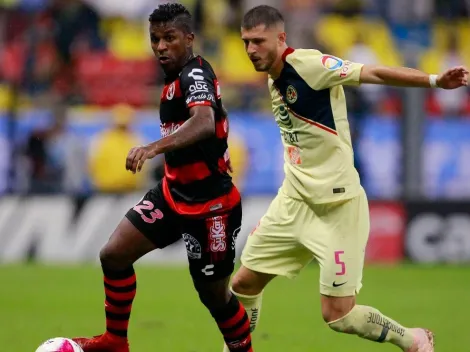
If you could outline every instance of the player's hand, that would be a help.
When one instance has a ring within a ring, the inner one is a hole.
[[[439,88],[446,89],[455,89],[464,86],[468,86],[468,76],[469,72],[466,68],[462,66],[458,66],[450,69],[439,75],[437,79],[437,84]]]
[[[154,147],[150,144],[151,145],[139,146],[135,147],[130,150],[127,157],[126,162],[126,170],[130,170],[135,174],[136,172],[140,172],[146,160],[154,158],[158,153]]]

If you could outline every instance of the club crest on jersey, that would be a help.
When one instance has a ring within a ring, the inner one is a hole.
[[[278,116],[280,123],[290,129],[291,127],[292,129],[293,125],[288,112],[287,107],[283,104],[279,105]]]
[[[297,101],[298,95],[298,94],[295,88],[291,85],[290,84],[287,88],[286,93],[286,98],[288,102],[288,103],[293,104]]]
[[[334,56],[328,55],[322,55],[321,60],[323,66],[327,69],[333,71],[340,69],[344,64],[343,60]]]
[[[166,96],[167,100],[172,100],[174,96],[175,92],[175,82],[173,82],[168,88]]]

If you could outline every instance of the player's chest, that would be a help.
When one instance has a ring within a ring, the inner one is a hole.
[[[163,88],[160,99],[161,100],[160,107],[160,119],[163,124],[185,120],[189,117],[189,112],[186,106],[183,93],[181,87],[180,79],[176,79],[176,80],[165,85]]]
[[[272,108],[275,119],[278,125],[282,128],[289,129],[293,129],[296,123],[295,118],[295,112],[296,104],[299,98],[299,90],[296,84],[292,84],[295,82],[288,82],[291,84],[279,84],[273,83],[271,86],[270,91],[272,103]]]
[[[291,129],[302,128],[306,124],[313,124],[321,123],[329,125],[328,121],[332,120],[330,93],[329,89],[321,90],[315,90],[308,85],[293,69],[282,74],[280,78],[272,82],[270,88],[270,92],[272,100],[272,108],[276,121],[281,128]]]

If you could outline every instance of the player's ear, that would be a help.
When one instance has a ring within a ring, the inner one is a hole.
[[[283,45],[286,41],[286,33],[284,32],[282,32],[278,34],[278,38],[279,44]]]
[[[193,44],[195,36],[194,33],[190,33],[186,35],[186,45],[187,47],[191,47]]]

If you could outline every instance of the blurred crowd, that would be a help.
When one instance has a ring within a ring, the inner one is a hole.
[[[15,188],[37,192],[75,191],[83,188],[85,174],[90,175],[88,189],[106,192],[122,192],[140,188],[162,176],[161,160],[155,161],[148,175],[133,177],[124,170],[122,161],[130,147],[143,140],[131,127],[135,109],[158,109],[163,74],[151,54],[147,33],[148,15],[162,0],[3,0],[0,9],[0,110],[4,112],[2,116],[14,124],[20,110],[25,108],[48,109],[55,121],[46,128],[35,129],[8,153],[8,147],[0,148],[0,171],[6,168],[12,154],[17,166]],[[261,4],[270,4],[283,10],[287,23],[289,45],[296,47],[317,48],[326,53],[368,64],[409,65],[431,72],[439,72],[448,66],[470,63],[470,0],[183,0],[193,14],[197,36],[196,47],[213,65],[221,81],[225,103],[230,110],[260,111],[269,112],[270,108],[264,75],[254,72],[239,38],[239,27],[243,14],[248,8]],[[358,89],[347,89],[353,135],[358,138],[361,118],[367,114],[379,114],[397,117],[402,111],[402,91],[378,86],[365,86]],[[66,133],[69,106],[89,106],[110,109],[113,123],[92,142],[93,153],[78,139]],[[470,115],[469,91],[462,89],[455,92],[429,91],[424,109],[429,114],[437,118],[452,116],[460,118]],[[241,160],[242,146],[233,140],[234,158]],[[108,163],[112,160],[117,160],[115,166]]]
[[[192,11],[198,36],[196,43],[198,51],[203,53],[213,64],[224,85],[226,104],[231,108],[267,109],[264,76],[254,72],[244,53],[238,36],[241,17],[248,8],[266,2],[282,9],[286,18],[290,45],[297,47],[314,47],[330,54],[370,64],[379,62],[392,65],[410,65],[437,72],[450,65],[467,62],[470,57],[470,43],[469,0],[304,0],[183,0],[184,4]],[[151,55],[146,28],[148,15],[162,0],[144,0],[125,2],[98,0],[7,0],[0,13],[0,84],[0,104],[6,104],[11,84],[18,88],[26,100],[34,98],[36,103],[64,100],[69,104],[89,104],[105,106],[126,103],[136,106],[156,106],[158,102],[158,88],[162,81],[162,75]],[[399,97],[376,87],[366,87],[356,96],[358,103],[352,105],[385,112],[400,110]],[[429,97],[428,108],[434,114],[449,113],[459,115],[469,112],[468,95],[462,92],[449,98],[446,94]]]

